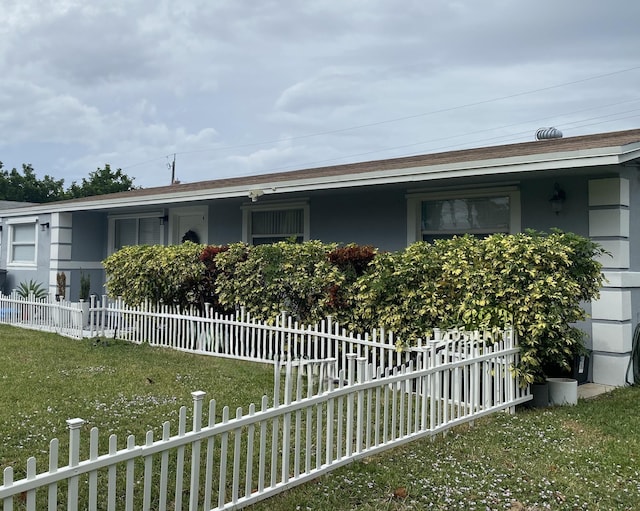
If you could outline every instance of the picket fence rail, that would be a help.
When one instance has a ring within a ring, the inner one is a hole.
[[[31,329],[54,332],[64,336],[76,339],[82,339],[84,319],[87,314],[82,310],[86,308],[82,302],[74,303],[63,300],[56,300],[52,297],[38,298],[34,296],[24,297],[15,292],[8,295],[0,294],[0,323],[13,325]]]
[[[433,340],[421,346],[407,366],[382,369],[356,353],[346,354],[346,366],[335,375],[330,372],[335,361],[275,360],[274,365],[274,397],[270,406],[265,395],[258,410],[253,403],[246,412],[238,407],[233,418],[227,406],[218,416],[215,399],[209,402],[207,418],[203,417],[204,392],[193,392],[192,428],[187,432],[187,408],[180,409],[177,431],[172,434],[170,422],[163,423],[161,438],[157,439],[150,430],[141,444],[131,435],[126,438],[126,446],[119,446],[115,434],[108,437],[108,451],[99,453],[100,439],[98,427],[90,429],[88,444],[81,437],[84,420],[69,419],[69,452],[61,452],[58,439],[50,441],[48,469],[39,472],[35,457],[27,459],[25,477],[16,481],[13,467],[4,468],[0,497],[6,511],[18,503],[28,510],[55,509],[65,501],[68,510],[85,509],[191,509],[222,510],[242,508],[356,460],[423,437],[432,436],[455,426],[501,410],[514,411],[515,406],[531,399],[528,388],[521,387],[512,370],[519,360],[517,338],[508,331],[491,345],[482,339],[468,337],[451,340]],[[59,458],[68,454],[69,464],[60,467]],[[309,364],[319,364],[318,371],[305,370]]]
[[[380,328],[364,334],[354,334],[329,317],[314,325],[302,325],[284,312],[271,323],[254,318],[241,307],[236,314],[221,314],[208,307],[203,311],[146,303],[139,306],[129,306],[120,299],[112,300],[104,295],[99,302],[94,296],[90,305],[89,329],[86,335],[118,338],[127,341],[171,348],[182,351],[272,364],[284,360],[315,360],[336,359],[337,369],[346,368],[346,358],[349,353],[366,358],[374,367],[389,368],[406,366],[426,346],[432,341],[472,340],[490,342],[510,333],[501,332],[465,331],[457,329],[443,330],[435,328],[423,339],[417,339],[411,348],[399,349],[400,343],[393,333]]]

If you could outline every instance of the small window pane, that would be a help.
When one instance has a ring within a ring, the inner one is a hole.
[[[158,218],[141,218],[139,222],[139,244],[153,245],[160,244],[160,223]]]
[[[509,232],[510,210],[509,197],[485,197],[483,198],[463,198],[427,201],[422,202],[422,228],[423,234],[430,233],[478,233]]]
[[[16,243],[35,243],[35,224],[26,224],[22,225],[13,225],[13,241]]]
[[[269,237],[253,237],[253,244],[256,245],[270,244],[285,241],[291,240],[292,236],[284,237],[278,237],[273,236]],[[302,236],[297,236],[294,238],[296,243],[301,243],[304,241]]]
[[[118,250],[125,246],[132,245],[136,245],[137,233],[137,219],[133,218],[131,219],[116,219],[114,223],[114,235],[115,249]]]
[[[15,262],[31,262],[31,263],[35,261],[35,245],[14,245],[13,248],[12,261]]]

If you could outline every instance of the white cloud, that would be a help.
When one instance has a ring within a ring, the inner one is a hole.
[[[541,0],[527,3],[498,0],[418,1],[373,0],[294,2],[239,0],[158,0],[115,0],[89,3],[83,0],[4,0],[0,38],[0,159],[9,167],[32,161],[37,169],[75,180],[105,163],[131,170],[140,185],[165,184],[166,156],[176,153],[183,181],[237,173],[253,173],[332,162],[350,161],[439,149],[445,145],[495,143],[534,129],[539,118],[568,125],[567,135],[583,130],[601,131],[638,126],[638,118],[603,117],[617,111],[612,102],[635,99],[640,69],[587,81],[583,79],[638,66],[640,36],[636,27],[640,3],[628,2],[620,10],[598,0]],[[500,134],[505,138],[482,142]]]

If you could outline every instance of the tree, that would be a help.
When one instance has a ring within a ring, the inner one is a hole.
[[[75,181],[66,191],[64,187],[64,179],[57,180],[46,174],[42,179],[38,179],[31,164],[23,164],[21,172],[14,168],[10,170],[3,170],[3,165],[0,161],[0,200],[41,203],[113,193],[135,189],[132,178],[123,173],[121,169],[112,170],[109,164],[90,173],[88,179],[84,178],[79,186]]]
[[[106,164],[104,168],[99,168],[95,171],[89,174],[89,179],[83,178],[80,186],[73,182],[71,186],[66,193],[67,198],[76,198],[115,193],[135,189],[132,178],[123,173],[121,169],[112,170],[109,164]]]
[[[39,180],[36,176],[33,167],[29,164],[22,164],[22,173],[14,168],[11,171],[3,170],[3,165],[0,161],[0,199],[7,200],[42,203],[58,200],[64,198],[63,180],[57,180],[46,174],[43,179]]]

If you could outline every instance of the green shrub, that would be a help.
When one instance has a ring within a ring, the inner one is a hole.
[[[224,307],[244,306],[254,316],[267,320],[274,320],[283,310],[302,323],[314,323],[325,318],[330,312],[328,301],[328,291],[331,286],[343,280],[339,270],[328,261],[327,253],[334,249],[335,245],[322,243],[316,240],[303,243],[281,242],[250,247],[242,243],[230,245],[228,250],[217,254],[215,261],[219,269],[216,290],[220,304]]]
[[[373,247],[352,245],[341,247],[316,241],[301,243],[280,242],[269,245],[249,246],[243,243],[205,247],[188,242],[174,246],[127,246],[105,260],[110,296],[122,296],[128,304],[137,304],[146,300],[182,305],[211,303],[215,310],[232,311],[241,305],[255,317],[272,321],[284,310],[303,324],[316,323],[331,314],[344,325],[361,332],[382,326],[395,334],[401,345],[411,345],[430,334],[432,328],[500,329],[511,324],[520,337],[521,363],[517,369],[524,383],[529,383],[551,370],[567,369],[570,361],[581,349],[583,332],[573,325],[586,317],[581,303],[597,297],[603,281],[600,264],[593,259],[604,251],[590,240],[574,234],[555,231],[549,234],[529,231],[513,235],[496,234],[481,240],[469,235],[432,243],[418,242],[399,252],[378,254]]]
[[[223,313],[233,311],[233,309],[226,308],[221,305],[216,290],[216,282],[221,270],[217,263],[216,258],[218,254],[229,250],[229,245],[223,245],[221,246],[211,245],[204,248],[198,259],[203,263],[205,268],[202,278],[198,284],[198,291],[200,306],[202,307],[206,302],[212,307],[214,311]]]
[[[89,299],[91,286],[90,279],[90,275],[81,273],[80,279],[80,283],[79,298],[81,300],[87,301]]]
[[[156,245],[142,245],[126,246],[105,259],[103,263],[107,276],[107,289],[110,297],[121,297],[128,305],[137,305],[147,300],[151,302],[185,306],[199,304],[199,286],[206,266],[199,260],[203,247],[190,242],[186,242],[179,245],[166,246]]]
[[[341,282],[332,283],[328,289],[328,306],[331,313],[341,324],[352,324],[354,320],[353,315],[354,305],[354,285],[369,269],[371,261],[377,256],[377,250],[368,244],[364,246],[353,244],[349,244],[342,247],[337,247],[327,254],[329,262],[339,270],[342,275]]]
[[[516,369],[526,384],[544,376],[546,371],[567,369],[574,355],[582,350],[584,333],[573,325],[586,317],[582,302],[598,297],[603,278],[600,264],[593,259],[604,252],[593,242],[578,235],[556,231],[548,235],[529,231],[513,235],[498,234],[479,240],[469,236],[437,241],[431,245],[420,241],[400,253],[379,255],[373,262],[371,271],[357,282],[355,321],[368,329],[378,324],[394,332],[404,345],[410,345],[429,334],[432,327],[463,327],[469,329],[498,329],[512,323],[519,337],[522,350],[520,366]]]
[[[42,300],[46,298],[48,293],[46,289],[42,283],[37,282],[33,280],[29,280],[28,282],[21,282],[16,289],[17,294],[24,299],[28,299],[33,298],[37,300]]]

